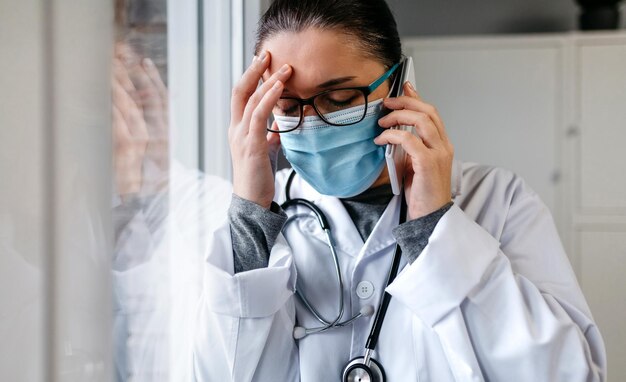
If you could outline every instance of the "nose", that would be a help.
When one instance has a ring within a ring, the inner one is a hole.
[[[312,116],[317,115],[316,111],[315,110],[312,106],[313,105],[304,105],[303,108],[303,116]]]

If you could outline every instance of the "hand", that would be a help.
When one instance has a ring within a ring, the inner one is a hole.
[[[115,175],[118,192],[121,196],[132,193],[157,194],[167,187],[169,165],[168,144],[168,99],[167,90],[161,79],[156,67],[149,58],[141,59],[126,43],[118,43],[115,47],[115,56],[113,64],[114,78],[113,82],[115,169]]]
[[[264,52],[259,57],[255,57],[253,62],[233,89],[231,101],[231,122],[228,135],[233,165],[233,191],[237,196],[255,203],[269,210],[274,196],[274,173],[270,157],[277,153],[280,142],[279,134],[266,132],[267,121],[272,110],[282,94],[284,83],[291,75],[292,69],[286,64],[258,87],[258,83],[268,68],[271,60],[269,52]]]
[[[153,61],[149,58],[145,57],[140,62],[135,65],[128,67],[128,74],[136,89],[135,98],[142,109],[144,117],[150,138],[146,154],[146,158],[154,163],[160,172],[167,172],[169,168],[169,161],[168,142],[169,138],[168,119],[168,92]]]
[[[415,89],[408,82],[404,84],[404,96],[384,99],[384,106],[393,111],[379,120],[379,125],[386,130],[375,139],[377,145],[392,144],[401,145],[406,153],[404,187],[408,205],[408,218],[412,220],[424,216],[437,210],[451,201],[451,177],[454,149],[449,140],[442,121],[435,107],[422,101]],[[387,129],[397,125],[414,126],[417,136],[408,131]]]
[[[148,133],[144,119],[143,112],[131,95],[135,90],[121,61],[115,59],[113,63],[112,95],[113,119],[114,170],[117,193],[121,196],[139,192],[142,185],[142,170],[143,162],[148,143]]]

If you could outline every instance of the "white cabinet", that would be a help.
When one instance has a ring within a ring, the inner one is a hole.
[[[608,374],[611,381],[626,381],[626,332],[623,327],[626,320],[626,211],[626,135],[626,36],[615,38],[588,37],[576,40],[574,49],[576,81],[574,126],[578,129],[578,134],[571,135],[568,143],[569,163],[573,172],[569,188],[572,192],[570,229],[573,230],[571,246],[579,262],[580,281],[595,318],[603,334],[607,349],[609,370]]]
[[[580,183],[579,207],[581,213],[597,215],[626,215],[626,157],[625,153],[626,139],[626,36],[621,44],[615,44],[616,41],[604,41],[600,39],[593,39],[577,41],[576,50],[577,55],[579,90],[577,94],[579,127],[580,131],[580,147],[578,152]]]
[[[405,54],[413,56],[416,70],[416,86],[424,99],[438,107],[456,150],[456,157],[462,160],[495,165],[513,170],[529,181],[549,207],[554,208],[557,196],[552,180],[557,170],[556,141],[556,127],[562,120],[559,102],[562,90],[559,81],[561,72],[560,51],[560,41],[537,39],[450,40],[410,41],[405,44]]]
[[[570,259],[606,344],[609,365],[608,374],[611,381],[626,381],[626,332],[622,327],[626,319],[626,182],[626,139],[626,33],[559,34],[503,37],[408,39],[404,41],[405,54],[412,56],[415,62],[417,87],[423,98],[438,107],[455,146],[458,159],[496,165],[510,169],[523,176],[552,210]]]

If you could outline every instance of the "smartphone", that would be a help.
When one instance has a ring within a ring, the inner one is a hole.
[[[401,145],[387,144],[385,152],[385,157],[392,189],[393,195],[400,195],[403,187],[403,181],[405,170],[405,152]],[[393,84],[390,93],[390,97],[396,97],[404,94],[403,88],[404,82],[409,81],[415,88],[415,77],[412,56],[404,59],[399,69],[399,74]],[[410,131],[415,135],[414,127],[401,125],[390,128],[393,129]]]

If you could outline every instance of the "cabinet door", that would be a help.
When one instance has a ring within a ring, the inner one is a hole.
[[[577,49],[579,62],[580,82],[578,95],[581,135],[578,157],[580,166],[579,170],[580,192],[578,196],[578,206],[583,214],[626,215],[626,158],[624,154],[626,145],[626,41],[622,44],[602,44],[596,40],[583,40]]]
[[[512,170],[525,178],[554,212],[556,189],[553,180],[557,169],[556,140],[557,127],[561,122],[561,45],[558,39],[515,38],[501,39],[463,39],[458,41],[450,40],[408,41],[405,45],[406,53],[414,57],[417,89],[426,101],[435,105],[440,112],[455,148],[456,159],[494,165]]]
[[[578,89],[577,94],[579,135],[575,143],[574,156],[572,163],[575,182],[572,188],[575,192],[573,196],[574,226],[577,232],[575,236],[579,245],[575,246],[580,262],[580,278],[583,290],[605,341],[608,359],[608,373],[611,381],[626,381],[626,367],[625,360],[626,332],[623,327],[626,320],[626,278],[624,274],[626,267],[626,156],[624,147],[626,143],[626,37],[603,38],[589,37],[580,39],[575,46],[578,78]]]

